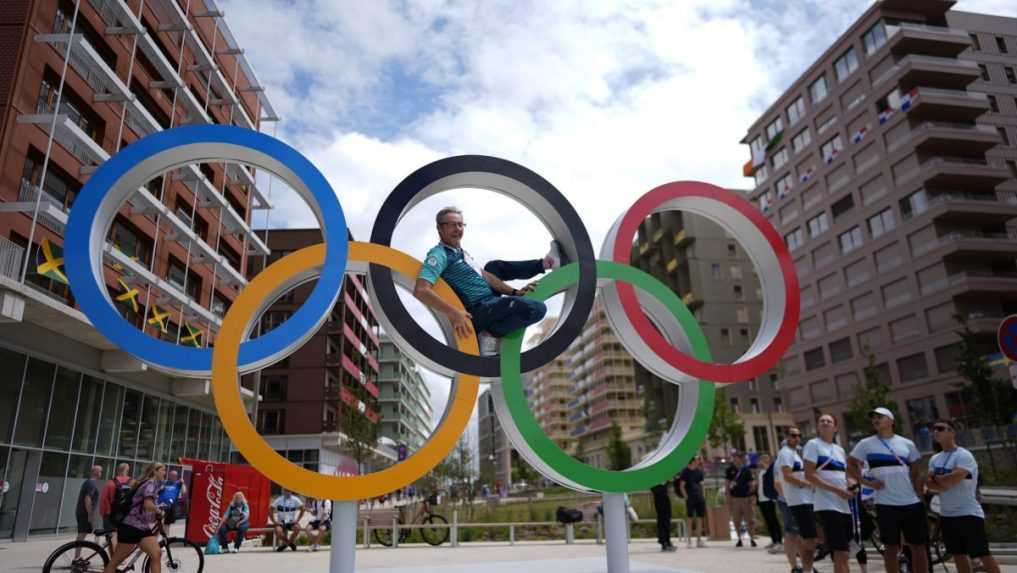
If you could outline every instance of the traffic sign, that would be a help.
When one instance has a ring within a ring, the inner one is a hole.
[[[1017,361],[1017,315],[1010,315],[1001,322],[997,334],[997,339],[1001,353],[1011,361]]]

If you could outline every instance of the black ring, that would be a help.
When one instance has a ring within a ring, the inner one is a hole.
[[[588,233],[578,214],[561,192],[538,174],[520,165],[500,158],[475,155],[467,155],[442,159],[421,167],[401,181],[385,200],[376,218],[370,239],[372,243],[390,246],[396,225],[422,192],[429,191],[420,200],[440,191],[466,187],[490,189],[504,194],[520,202],[538,217],[555,234],[556,229],[571,236],[571,241],[557,237],[572,260],[579,264],[579,276],[571,309],[566,303],[566,313],[557,330],[548,338],[521,355],[521,371],[527,372],[549,363],[561,354],[583,330],[593,307],[597,282],[595,253]],[[375,264],[369,264],[369,279],[377,301],[376,312],[380,319],[385,319],[396,333],[389,333],[394,339],[401,338],[421,355],[434,363],[454,372],[493,378],[500,377],[500,359],[496,356],[483,357],[466,354],[448,346],[432,337],[412,318],[398,296],[391,269]],[[547,205],[532,205],[513,193],[528,191]],[[427,189],[448,178],[454,178],[440,187]],[[484,181],[485,176],[499,181]]]

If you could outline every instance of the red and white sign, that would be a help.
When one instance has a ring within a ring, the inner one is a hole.
[[[997,332],[997,339],[1000,350],[1003,355],[1011,361],[1017,362],[1017,315],[1010,315],[1002,321]]]
[[[189,507],[185,537],[201,545],[217,533],[222,519],[223,514],[237,491],[243,492],[250,509],[250,528],[263,528],[268,520],[268,506],[271,500],[271,485],[268,479],[252,467],[243,465],[212,462],[185,458],[181,460],[185,475],[190,471],[189,496]]]

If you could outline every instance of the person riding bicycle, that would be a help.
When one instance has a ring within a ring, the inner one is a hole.
[[[117,528],[118,542],[110,560],[104,569],[103,573],[116,573],[118,565],[128,558],[137,546],[148,556],[151,564],[151,573],[161,573],[161,549],[155,537],[154,527],[164,514],[157,504],[158,493],[161,483],[166,475],[166,465],[157,462],[149,465],[143,475],[142,481],[134,486],[130,510]]]
[[[894,414],[883,406],[870,411],[870,418],[876,433],[860,441],[850,453],[848,468],[849,475],[859,482],[876,490],[875,498],[877,519],[881,542],[886,546],[883,556],[887,573],[897,573],[899,565],[898,557],[902,536],[911,549],[912,569],[915,573],[927,573],[929,569],[927,554],[929,535],[926,508],[920,497],[924,485],[920,477],[917,462],[922,457],[911,440],[894,433]],[[870,468],[871,477],[862,475],[860,469],[861,461],[867,462]]]
[[[955,444],[956,430],[953,421],[941,420],[935,423],[933,437],[943,450],[929,459],[929,471],[926,483],[928,490],[939,493],[941,531],[947,552],[952,555],[959,573],[969,573],[973,570],[969,559],[981,558],[984,569],[990,573],[999,573],[1000,569],[989,549],[985,528],[985,514],[975,495],[979,472],[977,463],[971,452]]]

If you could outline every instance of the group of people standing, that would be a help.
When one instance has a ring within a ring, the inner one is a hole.
[[[788,427],[782,447],[771,465],[769,454],[760,455],[756,464],[749,464],[741,454],[735,454],[725,474],[728,505],[738,538],[736,547],[743,547],[743,525],[752,547],[756,547],[753,498],[760,510],[771,538],[769,553],[785,555],[793,573],[813,572],[818,540],[822,538],[821,554],[831,554],[835,573],[848,573],[851,548],[863,573],[868,569],[864,543],[877,529],[887,573],[898,573],[902,544],[908,545],[912,572],[927,573],[930,569],[928,556],[929,526],[924,497],[939,494],[940,529],[947,552],[952,556],[959,573],[972,572],[972,560],[980,560],[983,570],[994,573],[1000,570],[988,547],[983,510],[977,499],[978,465],[972,453],[956,444],[956,427],[951,420],[936,421],[932,433],[940,451],[930,458],[925,478],[920,466],[921,455],[912,441],[895,433],[893,412],[880,406],[869,413],[874,434],[859,441],[849,454],[836,442],[838,428],[835,416],[823,413],[817,420],[817,436],[803,445],[800,429]],[[676,494],[686,497],[687,517],[698,540],[706,503],[702,492],[703,462],[698,455],[675,480]],[[666,485],[653,488],[658,515],[658,536],[663,551],[674,551],[670,541],[670,507]],[[874,501],[875,519],[869,514],[863,502],[863,489]],[[666,512],[666,526],[660,516]]]

